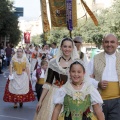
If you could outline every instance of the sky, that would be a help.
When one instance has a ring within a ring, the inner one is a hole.
[[[21,19],[30,20],[37,19],[40,15],[40,0],[13,0],[14,2],[14,6],[17,7],[23,7],[24,9],[24,16],[19,18]]]

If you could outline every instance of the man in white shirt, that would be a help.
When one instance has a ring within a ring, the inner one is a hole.
[[[89,72],[91,77],[95,78],[96,81],[92,81],[94,85],[95,86],[97,87],[104,101],[103,107],[103,111],[105,115],[105,120],[120,120],[120,52],[119,54],[116,50],[118,46],[118,40],[116,36],[112,34],[107,34],[103,39],[103,44],[104,52],[102,52],[94,57],[89,63],[88,68],[89,68]]]

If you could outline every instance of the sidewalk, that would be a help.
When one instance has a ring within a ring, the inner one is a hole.
[[[13,108],[13,103],[8,103],[3,101],[3,99],[4,91],[7,80],[9,74],[9,70],[8,68],[4,68],[2,71],[5,73],[1,74],[0,75],[0,120],[33,120],[34,114],[36,109],[37,101],[37,100],[33,102],[24,103],[23,106],[23,108],[19,108],[19,107],[16,109]]]

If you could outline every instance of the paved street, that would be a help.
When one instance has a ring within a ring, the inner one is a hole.
[[[0,75],[0,120],[33,120],[34,115],[37,102],[37,100],[33,102],[25,103],[24,102],[23,108],[19,108],[19,107],[15,109],[13,107],[13,103],[7,103],[3,101],[3,97],[5,86],[7,79],[8,73],[9,75],[8,70],[4,70],[6,69],[2,70],[4,71],[4,74],[2,75]]]

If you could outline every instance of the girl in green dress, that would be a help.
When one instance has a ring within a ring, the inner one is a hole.
[[[63,105],[63,112],[60,114],[62,115],[64,120],[101,120],[105,120],[104,117],[104,115],[100,106],[101,106],[103,102],[101,97],[99,93],[88,81],[89,78],[85,76],[85,68],[82,62],[83,61],[75,61],[71,64],[69,72],[70,75],[69,76],[68,82],[59,89],[56,93],[54,97],[54,102],[55,106],[54,111],[52,116],[52,120],[58,120],[59,116],[62,107]],[[95,114],[96,117],[94,117],[94,115]],[[94,112],[94,114],[92,113]]]

